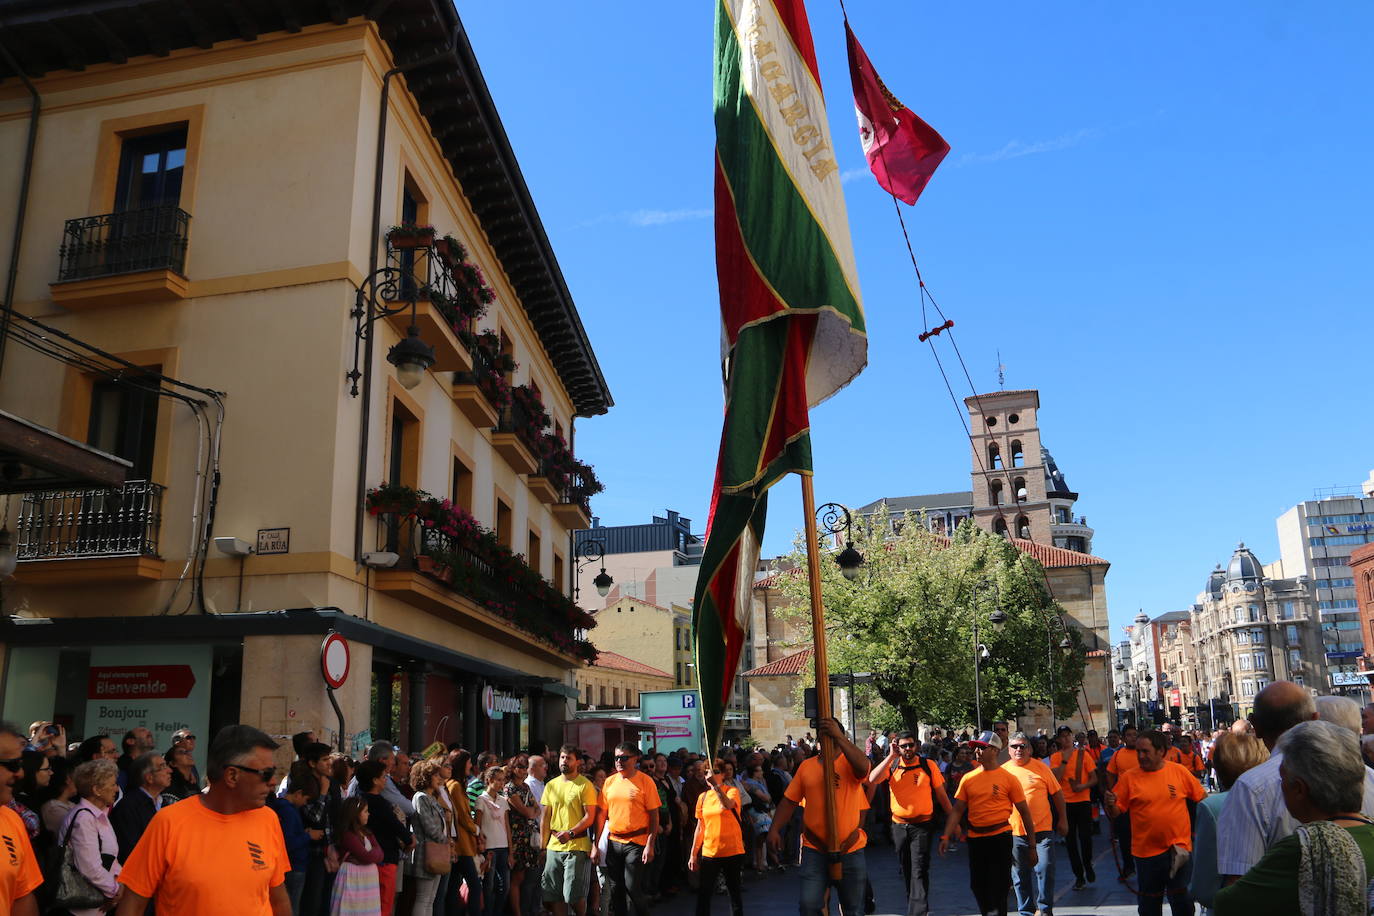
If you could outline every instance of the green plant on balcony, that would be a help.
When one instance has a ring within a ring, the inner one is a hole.
[[[469,512],[447,500],[403,485],[385,483],[367,492],[366,507],[370,515],[391,517],[418,526],[416,566],[421,572],[477,602],[483,609],[563,651],[591,662],[597,657],[595,647],[575,634],[595,627],[596,620],[529,566],[524,557],[502,544],[495,533],[478,522]]]
[[[594,496],[604,491],[605,487],[595,473],[593,466],[574,458],[572,462],[571,482],[568,491],[569,501],[585,505]]]
[[[512,430],[537,455],[542,454],[542,440],[545,430],[552,425],[552,420],[543,404],[541,394],[530,385],[519,385],[510,389],[513,409],[511,419]]]
[[[567,488],[571,475],[576,471],[576,462],[569,447],[561,434],[554,432],[548,432],[542,437],[540,450],[541,472],[560,493]]]
[[[475,384],[494,408],[502,412],[512,404],[511,388],[498,365],[503,354],[499,354],[500,338],[495,332],[488,330],[474,333],[469,326],[457,330],[457,336],[473,356],[473,370],[469,373],[459,373],[459,380],[466,383]],[[516,364],[507,357],[512,371]]]

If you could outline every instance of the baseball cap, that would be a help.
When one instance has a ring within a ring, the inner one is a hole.
[[[1004,747],[999,736],[992,731],[983,731],[977,737],[970,740],[970,744],[977,746],[984,747],[990,746],[1000,750]]]

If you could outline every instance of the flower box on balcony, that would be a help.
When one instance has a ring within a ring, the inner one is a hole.
[[[422,226],[404,225],[393,227],[388,231],[386,237],[388,245],[393,249],[400,250],[413,249],[433,245],[436,233],[434,228],[430,226]]]

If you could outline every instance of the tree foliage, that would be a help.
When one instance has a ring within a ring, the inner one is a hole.
[[[915,727],[919,721],[957,726],[975,722],[974,625],[977,620],[977,642],[988,649],[979,666],[983,720],[1014,717],[1030,706],[1049,703],[1051,682],[1061,720],[1075,707],[1087,659],[1083,638],[1048,592],[1040,564],[1007,541],[965,521],[950,539],[932,535],[918,517],[891,519],[882,512],[856,527],[854,545],[866,559],[856,582],[845,579],[833,559],[822,556],[822,589],[830,672],[872,672],[874,683],[857,691],[860,704],[869,701],[867,716],[877,728]],[[804,576],[782,577],[780,586],[790,605],[783,613],[809,619],[808,579]],[[1008,618],[999,632],[988,620],[998,609]],[[791,559],[804,568],[806,558],[800,538]],[[1058,647],[1066,635],[1073,648],[1067,654]]]

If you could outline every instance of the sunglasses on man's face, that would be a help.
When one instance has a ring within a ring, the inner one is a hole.
[[[624,762],[632,760],[637,759],[635,755],[615,755],[614,759],[618,762]]]
[[[0,767],[7,769],[13,773],[18,773],[22,771],[23,767],[23,762],[22,757],[7,759],[0,759]]]
[[[916,748],[916,745],[912,743],[906,743],[897,745],[898,749],[903,751],[908,750],[912,750]]]
[[[1010,744],[1009,747],[1012,750],[1024,750],[1028,749],[1028,745],[1021,743],[1016,744]]]
[[[276,767],[271,767],[260,769],[234,764],[230,764],[233,768],[256,775],[262,782],[266,783],[270,782],[275,773]]]

